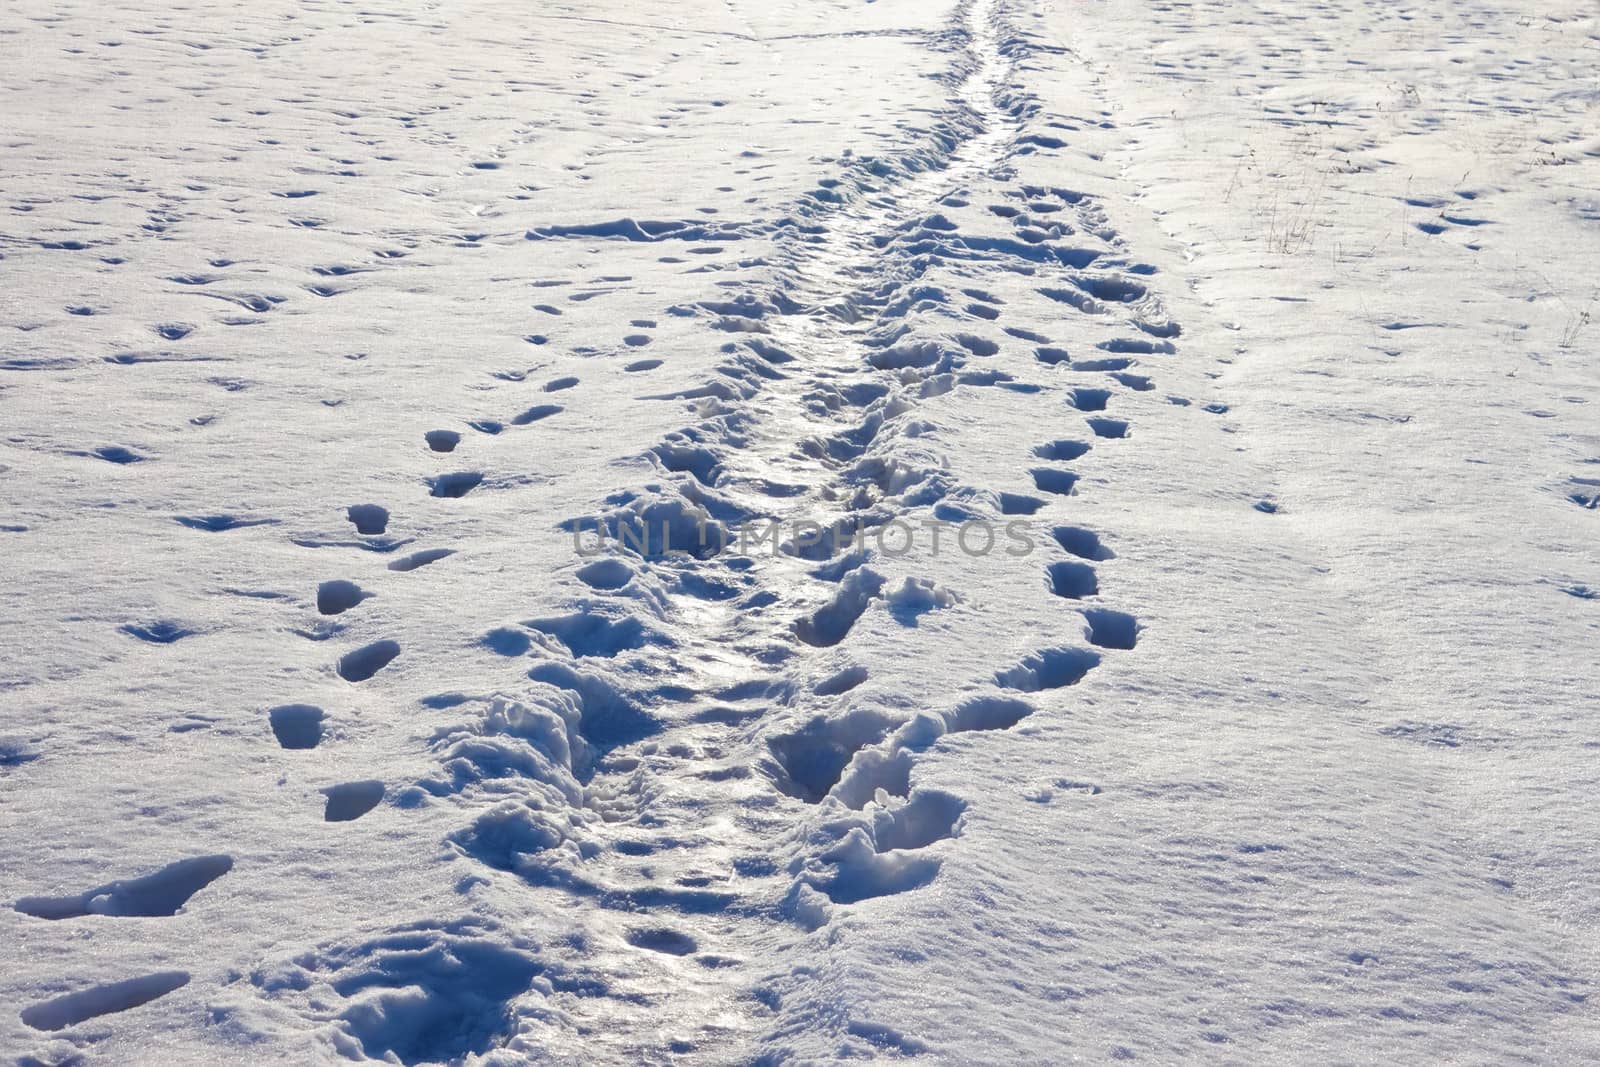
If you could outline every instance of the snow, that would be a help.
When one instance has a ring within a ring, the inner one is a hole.
[[[1186,3],[856,0],[779,4],[260,3],[245,9],[23,2],[0,17],[6,220],[0,228],[0,629],[1,1050],[20,1063],[814,1063],[841,1060],[1581,1063],[1600,1058],[1595,827],[1600,325],[1600,20],[1591,4]]]

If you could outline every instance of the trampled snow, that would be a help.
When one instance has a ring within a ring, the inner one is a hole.
[[[1008,0],[572,5],[268,0],[248,7],[23,2],[0,15],[4,221],[0,228],[0,694],[0,1049],[18,1063],[575,1063],[1593,1062],[1597,1057],[1600,548],[1600,14],[1579,0],[1536,5]]]

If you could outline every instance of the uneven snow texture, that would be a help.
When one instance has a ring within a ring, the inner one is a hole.
[[[948,1064],[1094,1061],[1584,1063],[1600,1058],[1595,1012],[1600,585],[1600,28],[1593,3],[992,1],[669,4],[270,0],[244,7],[22,0],[0,15],[0,425],[0,815],[0,1049],[20,1063],[801,1063],[912,1058]]]

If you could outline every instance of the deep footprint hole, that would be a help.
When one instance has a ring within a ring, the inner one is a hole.
[[[337,669],[340,676],[349,682],[361,682],[369,679],[392,662],[401,652],[400,644],[392,640],[380,640],[348,653],[339,659]]]
[[[636,947],[670,955],[683,956],[691,954],[697,950],[697,942],[687,934],[665,928],[649,928],[628,931],[625,935],[627,942]]]
[[[325,712],[319,707],[307,704],[291,704],[275,707],[269,710],[269,724],[280,746],[285,749],[300,750],[315,748],[323,738]]]
[[[1052,529],[1052,536],[1061,547],[1071,554],[1080,558],[1095,561],[1102,561],[1114,558],[1114,553],[1102,544],[1098,535],[1091,531],[1080,527],[1062,525]]]
[[[1100,658],[1098,654],[1081,649],[1072,648],[1046,649],[1029,655],[1018,666],[996,673],[996,682],[1006,688],[1023,692],[1029,692],[1066,687],[1077,683],[1099,664]]]
[[[1072,495],[1079,479],[1078,475],[1070,471],[1054,468],[1039,468],[1031,471],[1036,487],[1042,491],[1058,495]]]
[[[1047,460],[1064,462],[1078,459],[1091,450],[1091,445],[1085,442],[1070,440],[1059,440],[1037,446],[1034,450],[1035,457]]]
[[[387,509],[375,504],[359,504],[350,506],[347,510],[347,517],[356,527],[358,534],[365,536],[375,536],[385,534],[390,515]]]
[[[319,584],[317,594],[317,607],[320,614],[327,615],[338,615],[357,606],[365,599],[373,595],[361,589],[356,583],[345,580],[330,580]]]
[[[461,439],[461,435],[458,431],[446,430],[430,430],[424,434],[426,444],[431,451],[439,453],[449,453],[454,451]]]
[[[1052,564],[1047,567],[1047,575],[1051,591],[1058,596],[1071,599],[1077,599],[1094,595],[1099,591],[1094,570],[1087,564],[1065,561]]]
[[[1028,495],[1005,492],[999,494],[999,504],[1002,515],[1033,515],[1044,506],[1045,500]]]
[[[479,472],[458,472],[437,476],[429,481],[430,495],[436,498],[460,498],[465,496],[480,484],[485,476]]]
[[[1081,411],[1104,411],[1111,396],[1110,390],[1079,387],[1071,391],[1071,402],[1075,408]]]
[[[1134,617],[1126,613],[1109,609],[1088,609],[1082,613],[1089,626],[1088,640],[1094,645],[1109,649],[1128,650],[1134,648],[1141,628]]]
[[[330,786],[322,790],[326,798],[324,817],[325,822],[339,822],[354,821],[372,810],[382,801],[384,794],[384,784],[377,780],[366,780]]]

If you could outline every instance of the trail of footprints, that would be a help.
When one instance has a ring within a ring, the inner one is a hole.
[[[506,793],[498,765],[515,753],[527,767],[525,799],[499,801],[452,838],[463,855],[594,900],[600,907],[657,921],[624,925],[623,941],[636,948],[723,968],[728,957],[707,949],[701,916],[760,915],[775,885],[782,912],[804,930],[827,924],[832,908],[926,885],[942,862],[930,847],[957,834],[967,800],[913,785],[916,759],[949,733],[1008,730],[1037,710],[1024,696],[1073,685],[1101,664],[1102,650],[1132,650],[1140,632],[1134,615],[1099,604],[1096,565],[1115,558],[1094,531],[1064,524],[1051,530],[1062,557],[1044,566],[1044,589],[1079,602],[1084,644],[1043,647],[993,674],[993,693],[905,720],[848,696],[869,678],[861,666],[837,669],[805,692],[806,649],[838,649],[875,602],[900,619],[949,605],[957,595],[915,578],[890,589],[858,542],[902,514],[929,513],[947,519],[1039,513],[1049,500],[1017,492],[986,493],[953,484],[914,431],[916,406],[957,389],[999,387],[1030,395],[1043,387],[970,364],[998,353],[999,345],[975,332],[946,330],[953,306],[977,323],[1003,322],[1005,300],[968,286],[957,297],[918,278],[918,258],[937,247],[945,260],[1065,275],[1086,295],[1075,311],[1101,317],[1120,304],[1145,338],[1111,337],[1098,347],[1110,356],[1081,361],[1029,330],[1006,331],[1036,344],[1041,365],[1108,381],[1068,388],[1064,402],[1083,414],[1085,435],[1040,443],[1028,474],[1041,495],[1066,497],[1078,492],[1079,474],[1064,465],[1090,457],[1093,444],[1129,437],[1130,421],[1113,416],[1117,384],[1134,393],[1154,388],[1137,357],[1171,355],[1179,328],[1157,316],[1148,288],[1115,271],[1114,241],[1092,201],[1075,193],[1021,186],[1009,195],[1026,207],[997,210],[1024,238],[975,235],[937,210],[892,230],[876,206],[862,209],[881,237],[874,268],[826,293],[853,269],[843,264],[819,287],[800,278],[821,254],[796,238],[792,285],[698,306],[713,329],[739,338],[725,343],[720,382],[670,399],[699,401],[701,419],[650,450],[664,480],[616,494],[597,522],[612,551],[575,571],[594,596],[571,616],[526,622],[522,630],[553,639],[567,655],[550,660],[515,626],[484,637],[497,654],[539,657],[528,677],[544,686],[528,699],[462,698],[479,713],[439,739],[441,761],[452,773],[421,787],[434,796],[463,796],[489,777]],[[707,552],[670,559],[665,547],[721,542],[734,522],[754,515],[831,511],[839,520],[815,536],[787,541],[779,562],[752,566]],[[707,819],[741,807],[750,826],[728,868],[714,860],[664,886],[655,875],[655,855],[729,843],[710,834]],[[632,661],[632,672],[595,663],[673,644],[658,627],[683,609],[720,621],[705,642],[730,651]],[[817,823],[789,830],[784,816],[751,811],[764,781],[799,801],[855,813],[849,820],[830,815],[832,844],[817,848]],[[800,615],[765,617],[800,570],[835,589],[824,603]],[[794,409],[823,427],[774,464],[760,447]],[[687,775],[707,784],[693,802],[672,802],[651,782]],[[824,347],[860,354],[833,369],[797,350],[821,335]],[[1057,248],[1052,240],[1079,232],[1097,235],[1108,251]],[[809,706],[813,696],[839,703],[798,720],[774,710]],[[765,753],[753,768],[738,756],[752,735]],[[771,842],[783,840],[790,861],[775,862]],[[1038,215],[1056,216],[1048,231],[1033,225]],[[832,199],[809,216],[833,218]],[[1103,257],[1114,272],[1089,271]]]
[[[428,706],[461,709],[463,719],[432,737],[439,773],[394,794],[402,803],[455,802],[471,817],[448,842],[473,862],[582,897],[619,918],[621,941],[637,951],[693,961],[706,977],[682,982],[722,991],[740,950],[709,943],[731,918],[784,914],[801,933],[826,926],[834,910],[933,881],[970,801],[914,783],[916,762],[951,734],[1008,730],[1038,711],[1038,695],[1080,683],[1108,654],[1135,648],[1141,628],[1134,615],[1100,603],[1097,565],[1116,559],[1095,531],[1062,523],[1049,528],[1058,556],[1041,567],[1042,593],[1072,601],[1080,643],[1048,643],[981,680],[989,692],[907,718],[853,697],[869,670],[837,662],[855,624],[876,604],[904,625],[959,602],[961,594],[918,578],[893,587],[872,565],[883,532],[903,515],[952,521],[1040,515],[1083,490],[1079,466],[1132,431],[1115,413],[1119,395],[1155,389],[1142,360],[1173,355],[1179,328],[1163,317],[1142,265],[1129,264],[1095,200],[1070,190],[1013,184],[985,211],[949,187],[979,188],[1006,174],[1006,154],[1062,143],[1027,130],[1035,105],[1007,90],[987,4],[968,7],[973,51],[959,105],[931,144],[915,146],[889,183],[863,166],[796,206],[801,225],[778,239],[789,259],[770,288],[666,311],[699,318],[723,339],[717,375],[706,388],[657,398],[691,405],[700,419],[648,450],[660,480],[613,494],[597,521],[610,549],[572,572],[584,589],[571,611],[493,630],[480,641],[490,655],[532,659],[525,696],[440,693]],[[623,996],[616,980],[579,951],[486,941],[492,919],[395,930],[396,945],[428,941],[464,958],[485,953],[512,982],[452,990],[412,973],[384,943],[320,949],[313,967],[362,965],[439,1006],[496,1017],[541,974],[573,998]],[[1077,412],[1083,431],[1036,443],[1021,463],[1034,492],[982,490],[956,483],[917,408],[954,392],[998,388]],[[66,898],[23,898],[15,908],[39,919],[172,914],[233,866],[229,856],[202,856]],[[1111,331],[1087,360],[1032,329],[1004,325],[1013,306],[975,283],[998,273],[1033,278],[1039,299]],[[29,1007],[24,1021],[47,1030],[144,1003],[188,982],[178,971],[107,985]],[[300,537],[298,545],[391,554],[390,572],[410,572],[454,553],[389,535],[390,509],[363,502],[346,509],[352,537]],[[757,563],[715,552],[742,519],[827,514],[835,521]],[[265,727],[286,753],[317,748],[331,727],[321,706],[288,702],[267,709]],[[375,778],[323,787],[326,822],[359,820],[391,793]],[[337,655],[333,670],[349,684],[367,684],[404,654],[399,642],[381,638]],[[316,613],[328,620],[383,592],[332,576],[315,589]],[[546,401],[466,427],[490,436],[559,416],[563,405]],[[445,469],[423,486],[433,498],[461,499],[484,485],[483,472]],[[626,221],[534,235],[673,240]],[[184,527],[213,536],[273,520],[215,514],[175,518]],[[1049,385],[981,365],[1023,343]],[[452,457],[469,439],[460,429],[423,430],[421,448]],[[690,615],[705,638],[696,648],[677,648],[666,623]],[[442,1057],[477,1050],[489,1037],[467,1025],[460,1044],[428,1050]],[[624,349],[647,347],[656,320],[635,319]],[[818,585],[832,593],[796,614],[794,591]],[[417,1062],[373,1033],[364,1051]],[[783,441],[794,414],[816,429],[802,441]],[[794,802],[825,814],[794,827]],[[657,878],[656,856],[671,854],[674,880]],[[541,386],[554,396],[580,384],[563,376]],[[782,995],[766,987],[754,999],[775,1012]],[[624,371],[645,374],[662,362],[630,360]],[[270,311],[273,300],[240,299],[254,313]],[[660,783],[692,778],[696,796]],[[705,549],[668,557],[666,545]]]

